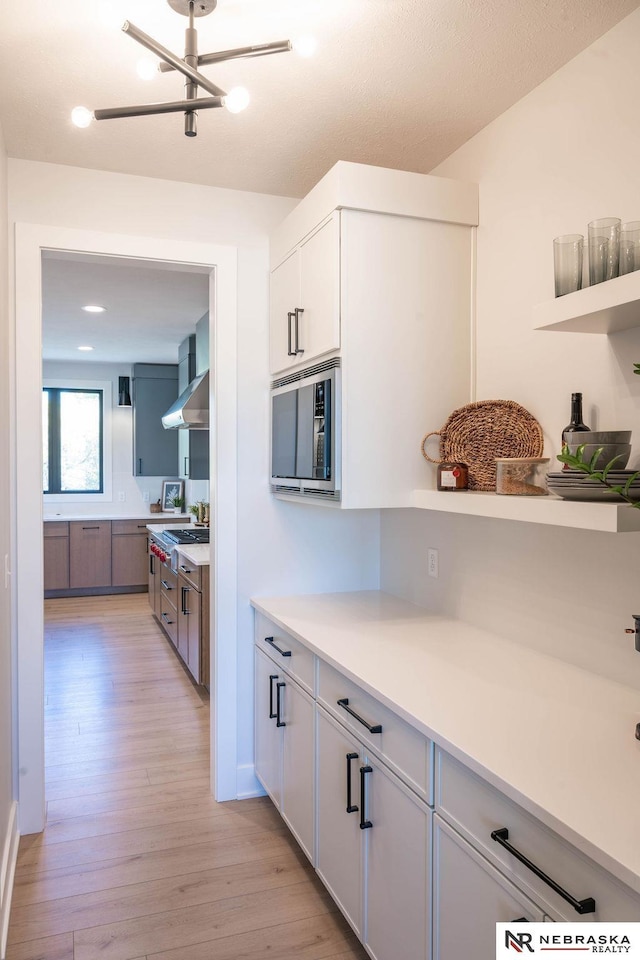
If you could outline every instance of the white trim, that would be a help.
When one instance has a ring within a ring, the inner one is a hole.
[[[72,386],[79,389],[98,389],[102,391],[103,397],[102,449],[103,461],[103,493],[43,494],[43,505],[58,503],[64,503],[68,504],[81,502],[96,503],[113,502],[113,453],[112,432],[113,410],[113,385],[111,380],[78,380],[70,377],[62,379],[58,378],[43,377],[42,387],[67,388]]]
[[[211,364],[215,386],[214,426],[211,431],[212,477],[216,531],[211,625],[212,647],[212,789],[218,801],[236,797],[237,731],[236,637],[237,631],[236,559],[237,499],[236,416],[237,363],[237,248],[229,246],[97,232],[45,225],[17,223],[15,229],[16,456],[15,460],[16,502],[13,506],[17,529],[15,618],[18,641],[18,697],[19,826],[21,834],[39,832],[44,828],[43,605],[33,599],[43,597],[41,455],[41,396],[42,374],[41,321],[41,260],[43,250],[59,250],[215,267],[216,280],[211,315],[215,317]],[[224,718],[224,728],[217,719]]]
[[[237,774],[237,795],[238,799],[245,799],[266,796],[266,792],[256,776],[254,764],[245,764],[238,766]]]
[[[5,835],[0,863],[0,960],[5,959],[13,887],[20,835],[18,829],[17,801],[13,801],[10,809],[7,830]]]

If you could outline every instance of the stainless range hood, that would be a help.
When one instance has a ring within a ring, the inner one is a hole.
[[[209,372],[207,371],[193,379],[186,390],[182,393],[162,418],[162,423],[165,429],[173,429],[184,428],[204,430],[209,429]]]

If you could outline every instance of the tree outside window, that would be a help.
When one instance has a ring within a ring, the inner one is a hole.
[[[81,389],[44,387],[43,394],[43,489],[45,494],[72,494],[103,493],[104,487],[103,452],[103,391],[99,389]]]

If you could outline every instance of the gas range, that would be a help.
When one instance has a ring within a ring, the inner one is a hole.
[[[177,544],[208,544],[210,541],[210,532],[209,528],[199,527],[192,527],[194,528],[182,529],[168,528],[158,535],[160,539],[171,546]]]

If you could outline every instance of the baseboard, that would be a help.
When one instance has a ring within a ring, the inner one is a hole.
[[[9,918],[19,841],[17,804],[15,800],[11,806],[7,827],[2,849],[2,856],[0,862],[0,960],[5,958],[9,924]]]
[[[255,776],[255,768],[253,764],[240,765],[237,769],[237,799],[247,799],[266,795],[265,791]]]

